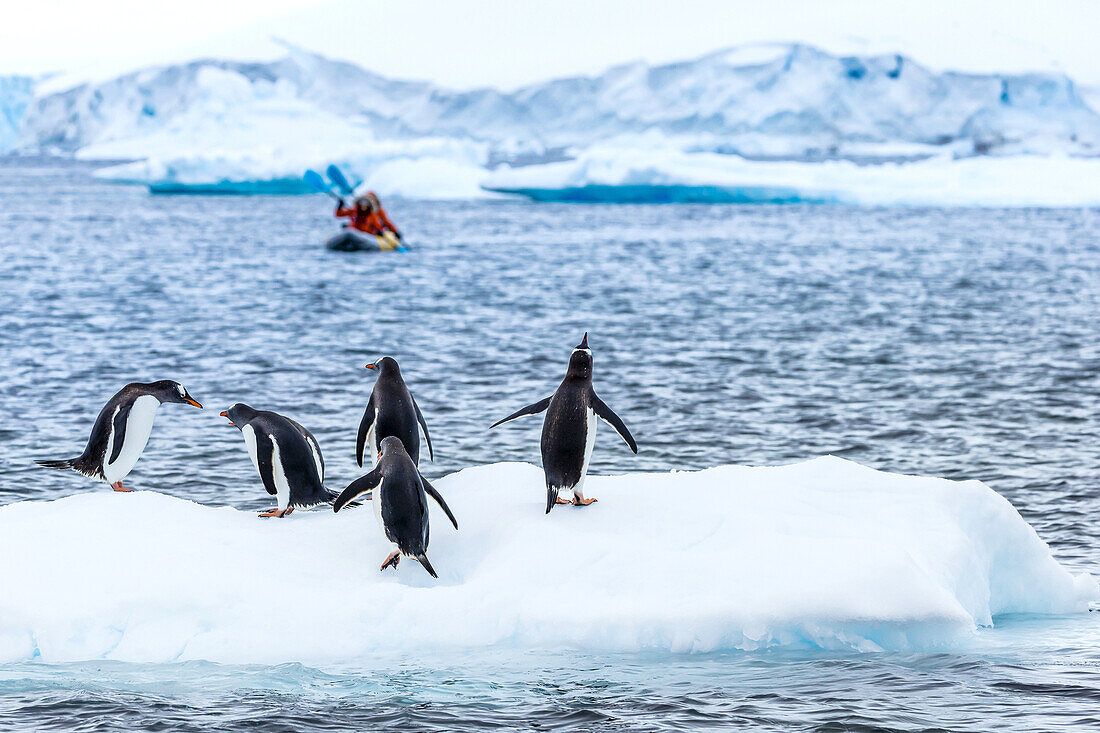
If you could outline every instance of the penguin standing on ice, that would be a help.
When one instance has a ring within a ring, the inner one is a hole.
[[[332,502],[333,495],[324,488],[324,463],[318,443],[312,433],[295,421],[273,412],[256,410],[245,404],[238,403],[220,414],[243,433],[248,453],[261,478],[266,491],[277,498],[277,508],[262,513],[258,516],[280,518],[290,514],[295,507],[309,507]]]
[[[440,506],[457,530],[458,523],[442,496],[419,471],[401,440],[394,436],[388,436],[382,440],[376,466],[373,470],[350,484],[335,500],[333,507],[335,513],[361,495],[372,492],[375,513],[385,535],[392,545],[392,550],[382,564],[380,570],[391,566],[396,569],[402,555],[416,559],[432,577],[438,577],[426,555],[429,538],[429,516],[426,496],[430,495]]]
[[[359,467],[363,466],[364,450],[369,447],[371,459],[378,455],[380,443],[387,437],[394,436],[401,440],[414,464],[418,465],[420,445],[418,427],[422,428],[429,452],[429,456],[434,462],[434,453],[429,433],[422,414],[415,400],[403,380],[399,366],[395,359],[387,356],[365,365],[366,369],[378,371],[378,376],[358,429],[356,448],[356,457]]]
[[[598,417],[613,427],[636,455],[638,451],[636,442],[623,422],[595,393],[592,381],[592,353],[588,345],[587,331],[582,341],[572,352],[566,376],[553,395],[526,407],[493,424],[491,428],[522,416],[537,414],[546,410],[541,440],[541,450],[547,490],[546,514],[558,503],[585,507],[597,499],[584,497],[583,488],[594,444]],[[558,497],[562,490],[572,490],[572,502]]]
[[[133,468],[144,449],[150,436],[157,409],[162,403],[185,403],[201,409],[202,405],[192,398],[182,385],[172,380],[161,380],[157,382],[128,384],[112,397],[101,410],[94,424],[84,452],[76,458],[59,460],[37,460],[38,465],[62,470],[71,469],[86,476],[107,482],[117,492],[132,491],[124,487],[122,481]]]

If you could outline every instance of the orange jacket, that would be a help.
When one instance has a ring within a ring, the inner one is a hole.
[[[376,235],[381,234],[387,230],[397,233],[398,231],[383,209],[368,213],[355,207],[338,207],[335,212],[335,216],[340,218],[347,217],[352,219],[351,226],[357,230]]]

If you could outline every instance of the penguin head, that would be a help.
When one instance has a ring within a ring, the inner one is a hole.
[[[172,380],[160,380],[149,385],[149,392],[158,399],[160,403],[181,403],[188,404],[201,409],[202,405],[191,396],[183,385]]]
[[[583,339],[573,351],[570,358],[568,370],[568,376],[576,378],[591,378],[592,374],[592,352],[588,345],[588,333],[585,332]]]
[[[240,428],[251,420],[256,415],[256,410],[242,403],[236,403],[227,410],[220,413],[221,416],[227,418],[230,425]]]
[[[401,440],[395,436],[386,436],[379,445],[379,458],[407,453]]]
[[[396,360],[388,356],[383,356],[371,363],[365,365],[366,369],[378,372],[379,376],[397,375],[400,374],[400,369]]]

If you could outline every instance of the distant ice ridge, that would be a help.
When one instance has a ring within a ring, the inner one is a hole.
[[[761,187],[787,169],[764,163],[850,161],[863,164],[909,162],[934,158],[941,167],[957,158],[1028,156],[1100,157],[1100,117],[1068,77],[1047,73],[1000,75],[933,72],[905,56],[837,56],[803,44],[764,44],[737,48],[678,63],[654,66],[639,63],[616,66],[597,76],[557,79],[506,93],[491,89],[453,91],[422,82],[397,81],[289,46],[284,60],[261,62],[203,60],[135,72],[112,80],[42,94],[29,106],[14,147],[17,151],[71,154],[90,159],[126,159],[138,162],[105,170],[104,177],[135,182],[198,185],[225,182],[294,181],[304,169],[338,162],[389,195],[450,198],[486,195],[481,184],[498,187],[489,169],[615,155],[624,163],[652,153],[657,171],[676,155],[697,171],[708,169],[713,177],[692,185],[722,187],[731,175],[759,174]],[[905,192],[908,167],[892,166],[887,174],[869,177]],[[1087,181],[1071,180],[1060,188],[1096,190]]]
[[[562,507],[545,517],[542,472],[529,464],[498,464],[467,469],[436,482],[459,519],[455,532],[432,503],[430,557],[441,578],[436,581],[407,559],[396,573],[377,570],[388,549],[369,506],[334,515],[325,509],[268,522],[232,508],[212,508],[149,491],[125,495],[94,489],[52,502],[21,502],[0,509],[0,661],[112,659],[130,661],[209,660],[240,663],[351,661],[374,653],[487,647],[693,652],[781,647],[874,651],[958,648],[1004,613],[1057,614],[1083,612],[1099,592],[1091,576],[1072,576],[1007,501],[982,484],[888,474],[829,457],[776,468],[721,467],[695,473],[641,474],[590,478],[589,489],[600,502],[584,510]]]

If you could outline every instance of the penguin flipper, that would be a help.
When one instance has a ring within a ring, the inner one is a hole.
[[[551,396],[523,408],[505,418],[502,419],[490,426],[490,429],[502,424],[523,416],[537,414],[547,409],[553,396]]]
[[[266,491],[273,496],[277,496],[278,491],[274,479],[274,468],[273,459],[274,455],[273,444],[269,439],[257,439],[257,468]]]
[[[632,435],[623,422],[612,409],[608,406],[592,391],[593,407],[596,415],[613,427],[636,455],[638,451],[637,445]]]
[[[113,464],[118,458],[123,448],[126,425],[133,401],[122,403],[119,407],[113,418],[112,428],[114,437],[111,455],[108,460],[103,461],[105,465]]]
[[[323,484],[325,475],[324,460],[320,450],[319,444],[313,434],[303,426],[294,420],[286,418],[303,436],[311,450],[321,483]]]
[[[429,481],[421,474],[420,476],[425,492],[435,500],[444,511],[456,530],[458,529],[458,523],[446,502],[441,495]]]
[[[383,477],[380,468],[375,469],[349,484],[340,494],[333,503],[333,509],[334,513],[339,511],[355,499],[364,494],[376,488],[381,482]]]
[[[360,468],[363,464],[363,455],[369,431],[375,419],[374,396],[372,393],[359,426],[356,444],[356,458]]]
[[[430,460],[434,461],[434,452],[430,436],[423,416],[419,407],[414,398],[412,400],[417,419],[423,431],[428,447]]]

